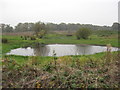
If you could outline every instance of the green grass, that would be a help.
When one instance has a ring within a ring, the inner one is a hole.
[[[7,36],[3,35],[2,38],[7,38],[8,39],[8,43],[2,43],[2,54],[4,54],[8,52],[12,49],[18,48],[21,47],[28,46],[34,43],[36,41],[28,40],[22,40],[20,36]]]
[[[106,37],[102,37],[95,35],[91,35],[90,37],[91,39],[84,40],[84,39],[77,40],[76,37],[77,36],[68,36],[56,34],[47,34],[43,39],[31,40],[22,40],[20,36],[6,36],[4,35],[1,37],[6,38],[8,39],[8,43],[3,43],[2,46],[2,54],[4,54],[8,52],[12,49],[13,49],[26,46],[33,45],[34,45],[35,42],[38,42],[48,44],[57,44],[55,43],[60,44],[85,44],[100,45],[105,45],[110,44],[114,47],[120,47],[120,45],[118,45],[118,38],[116,36]]]
[[[47,57],[49,56],[44,57],[40,56],[26,56],[12,55],[5,55],[4,54],[3,59],[14,60],[18,63],[22,65],[23,64],[24,64],[33,60],[37,60],[35,59],[39,60],[36,62],[40,62],[38,63],[44,65],[46,64],[53,60],[53,57]]]
[[[53,61],[54,59],[54,57],[46,56],[27,56],[13,55],[4,55],[3,58],[5,59],[14,60],[18,63],[20,64],[24,64],[30,61],[35,60],[39,60],[36,62],[39,62],[39,64],[44,64],[42,65],[48,64],[48,63]],[[105,54],[107,52],[100,52],[102,53],[98,53],[90,55],[72,55],[66,56],[56,57],[61,59],[62,57],[62,59],[70,57],[74,59],[81,58],[93,58],[97,60],[97,58],[102,58]],[[114,52],[112,53],[116,53],[118,52]]]
[[[84,39],[77,40],[76,37],[77,36],[71,36],[71,37],[63,35],[48,35],[43,39],[41,40],[47,44],[51,44],[55,43],[62,44],[86,44],[101,45],[105,45],[110,44],[114,47],[118,47],[118,38],[116,37],[109,38],[105,37],[101,37],[96,35],[91,35],[90,37],[91,39],[84,40]]]

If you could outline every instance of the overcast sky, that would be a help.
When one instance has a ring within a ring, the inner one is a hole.
[[[101,25],[101,26],[105,25],[110,26],[114,23],[112,22],[118,22],[118,1],[120,0],[0,0],[0,23],[4,23],[13,25],[17,25],[20,21],[21,23],[28,22],[35,22],[39,21],[46,22],[59,23],[63,22],[68,23],[73,23],[88,24]]]

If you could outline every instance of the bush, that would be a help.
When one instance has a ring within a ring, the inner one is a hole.
[[[36,40],[36,38],[34,37],[29,38],[32,40]]]
[[[4,38],[2,38],[2,43],[8,43],[8,39]]]
[[[43,38],[45,36],[46,32],[46,30],[41,30],[38,34],[39,39],[40,38]]]
[[[80,38],[84,39],[88,39],[88,38],[90,35],[91,34],[91,30],[87,28],[80,28],[76,33],[77,39],[82,39]]]

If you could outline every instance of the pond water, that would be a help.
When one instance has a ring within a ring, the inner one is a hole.
[[[53,52],[57,53],[56,54],[56,56],[60,56],[71,55],[84,55],[93,54],[101,52],[105,52],[107,49],[107,47],[105,46],[99,46],[87,45],[83,45],[67,44],[50,44],[48,45],[37,45],[34,47],[20,48],[14,49],[7,53],[7,55],[15,55],[30,56],[53,56]],[[119,48],[112,47],[111,51],[117,51],[118,49]]]

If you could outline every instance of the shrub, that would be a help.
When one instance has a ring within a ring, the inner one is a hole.
[[[27,36],[22,36],[22,38],[21,36],[22,40],[27,40]]]
[[[20,37],[23,38],[23,36]]]
[[[88,38],[90,35],[91,34],[91,30],[87,28],[80,28],[76,33],[77,39],[82,39],[80,38],[84,39],[88,39]]]
[[[2,38],[2,43],[8,43],[8,39],[4,38]]]
[[[29,38],[32,40],[36,40],[36,38],[34,37]]]
[[[45,36],[46,32],[46,30],[41,30],[38,34],[39,39],[40,38],[43,38]]]
[[[68,34],[65,36],[74,36],[72,34]]]

